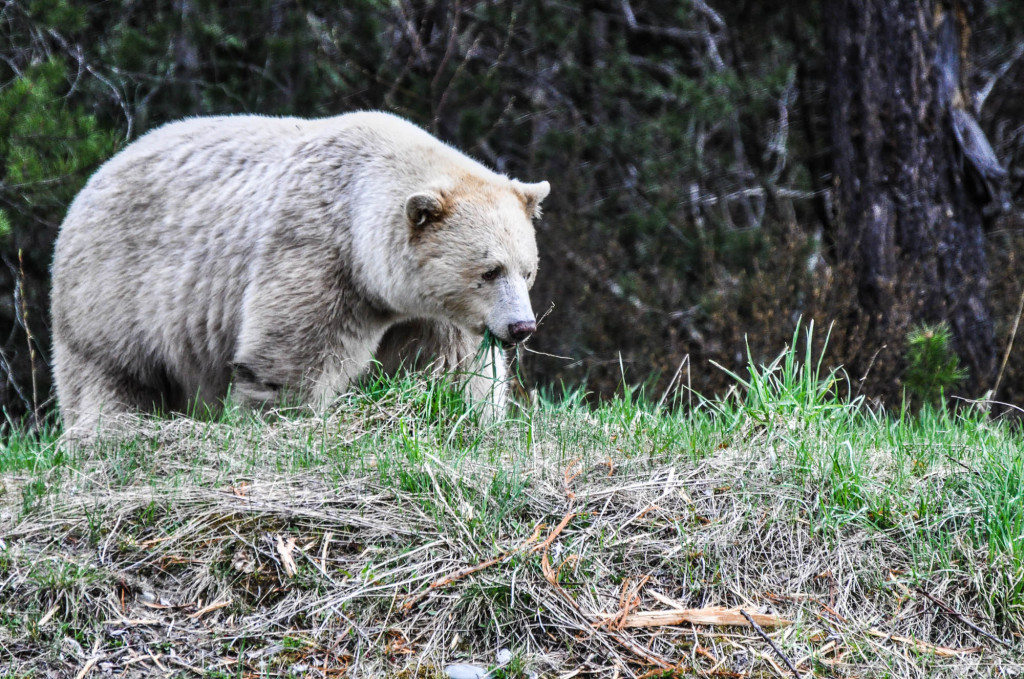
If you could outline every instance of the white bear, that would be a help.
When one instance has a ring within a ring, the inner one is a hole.
[[[66,429],[85,435],[95,432],[103,415],[142,410],[182,411],[195,403],[217,406],[229,391],[240,402],[257,407],[286,398],[313,405],[323,405],[365,372],[376,354],[389,370],[419,351],[434,356],[440,369],[474,371],[468,387],[475,398],[503,405],[506,361],[503,351],[482,352],[474,365],[486,329],[507,345],[522,341],[537,329],[528,294],[537,273],[538,256],[533,223],[550,188],[548,182],[523,183],[494,172],[399,117],[379,112],[361,112],[314,120],[252,116],[201,117],[168,124],[134,142],[100,168],[72,203],[58,236],[52,270],[53,360],[58,401]]]

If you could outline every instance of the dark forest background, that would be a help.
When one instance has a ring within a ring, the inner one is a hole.
[[[997,401],[1024,402],[1024,345],[1004,357],[1018,318],[1024,277],[1024,7],[1018,0],[823,0],[819,2],[732,0],[491,1],[447,0],[267,0],[229,3],[206,0],[0,1],[0,405],[14,417],[49,399],[48,270],[54,240],[68,203],[99,164],[147,130],[183,116],[242,112],[313,117],[378,108],[401,114],[498,170],[528,181],[550,180],[553,188],[537,231],[543,260],[533,299],[543,326],[522,361],[527,386],[586,383],[595,396],[611,394],[624,379],[661,393],[687,355],[693,388],[709,395],[724,389],[729,378],[708,361],[739,370],[747,359],[769,360],[788,343],[799,318],[816,321],[818,345],[833,322],[827,363],[846,366],[854,392],[898,405],[906,386],[928,399],[918,371],[941,373],[939,384],[967,397],[981,397],[999,381]]]

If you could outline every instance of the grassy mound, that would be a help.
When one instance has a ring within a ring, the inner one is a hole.
[[[592,410],[574,393],[491,427],[481,426],[452,390],[407,379],[377,382],[345,397],[323,418],[285,411],[263,419],[231,411],[213,422],[183,418],[139,422],[132,435],[75,450],[51,434],[9,435],[0,452],[0,665],[8,676],[146,676],[156,673],[211,677],[333,676],[440,677],[450,662],[492,666],[500,648],[513,654],[492,676],[794,676],[849,677],[939,677],[1016,676],[1024,670],[1024,440],[1019,432],[977,410],[884,415],[849,397],[844,382],[790,349],[771,365],[751,368],[728,396],[710,402],[690,396],[682,389],[655,403],[625,388],[617,400]],[[655,624],[650,612],[715,608],[742,609],[762,625]]]

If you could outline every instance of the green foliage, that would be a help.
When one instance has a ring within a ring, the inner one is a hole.
[[[959,359],[951,347],[952,338],[950,329],[944,321],[936,325],[923,324],[914,328],[908,333],[906,355],[907,366],[904,382],[907,389],[923,403],[934,405],[940,404],[944,396],[959,383],[967,377],[967,371],[961,368]]]
[[[42,63],[32,65],[0,93],[0,155],[4,180],[0,193],[5,202],[20,207],[7,216],[16,231],[27,231],[33,217],[51,222],[58,220],[67,204],[87,178],[87,174],[116,149],[115,135],[111,131],[101,129],[95,118],[80,106],[70,104],[66,96],[68,81],[67,67],[61,59],[54,57]]]
[[[58,31],[75,31],[84,28],[87,13],[85,8],[67,0],[32,0],[28,5],[27,13],[41,23]]]
[[[989,5],[988,10],[994,21],[999,27],[1015,32],[1018,36],[1020,31],[1024,29],[1024,6],[1015,0],[997,0]]]
[[[840,369],[832,368],[827,373],[822,370],[829,337],[828,333],[815,360],[813,320],[806,328],[803,355],[798,351],[801,325],[798,321],[789,346],[767,365],[757,365],[748,348],[748,378],[744,378],[715,362],[711,363],[727,373],[739,388],[733,400],[710,401],[712,406],[743,420],[754,419],[766,425],[785,419],[796,417],[807,423],[835,417],[847,417],[858,409],[863,401],[860,397],[850,399],[842,395],[840,389],[845,377]],[[846,394],[851,393],[847,383]]]
[[[35,393],[41,402],[47,399],[49,372],[47,365],[47,286],[53,239],[66,208],[92,171],[116,150],[118,133],[101,125],[78,99],[75,84],[81,73],[72,76],[64,59],[56,54],[33,61],[14,73],[0,74],[8,79],[0,90],[0,259],[6,266],[0,267],[0,287],[6,303],[0,304],[0,328],[18,329],[4,334],[4,375],[11,375],[0,383],[0,406],[11,417],[34,407],[29,402]],[[32,330],[34,357],[29,353],[24,323]],[[16,285],[20,290],[19,305],[7,304]],[[61,15],[52,21],[76,23],[73,15]],[[56,13],[64,3],[43,3]],[[38,393],[31,388],[38,383]]]

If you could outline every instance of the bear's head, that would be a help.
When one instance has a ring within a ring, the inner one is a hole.
[[[470,175],[454,183],[427,188],[408,196],[405,203],[411,245],[416,261],[424,315],[439,317],[480,333],[487,329],[504,343],[519,343],[536,331],[536,321],[528,295],[538,269],[538,255],[533,220],[540,216],[540,204],[550,191],[548,181],[531,184],[502,178],[500,182],[479,179]]]

